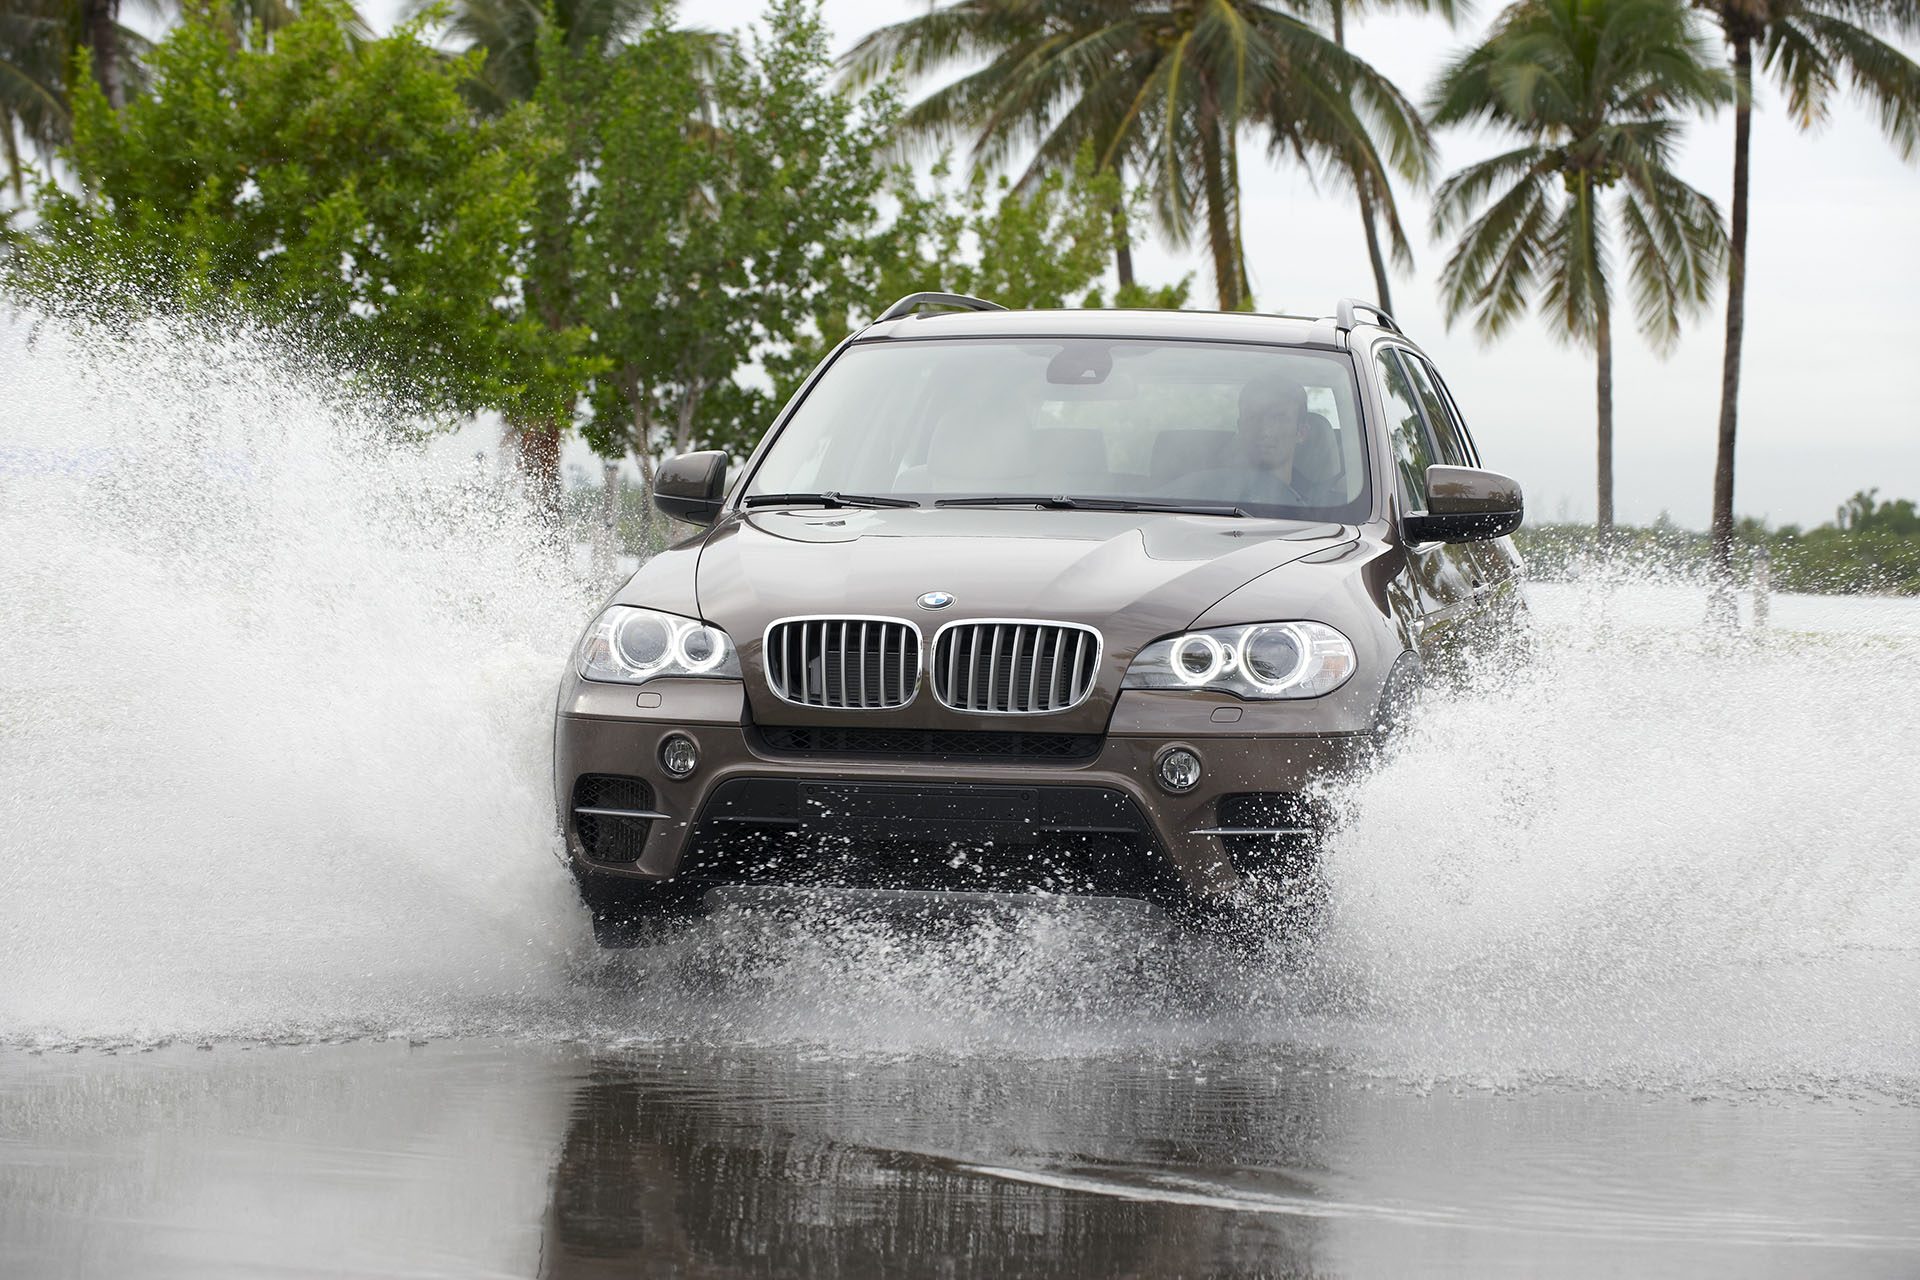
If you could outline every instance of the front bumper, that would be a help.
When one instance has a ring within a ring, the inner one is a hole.
[[[748,719],[741,685],[726,681],[658,680],[641,689],[571,680],[562,692],[555,741],[555,790],[570,857],[579,872],[644,882],[668,880],[680,872],[691,842],[745,792],[764,797],[819,795],[825,783],[883,796],[889,786],[904,797],[922,791],[990,796],[1037,797],[1030,822],[1060,821],[1065,831],[1087,821],[1088,806],[1136,810],[1152,848],[1183,892],[1201,900],[1228,893],[1240,882],[1230,841],[1220,836],[1223,797],[1302,793],[1361,764],[1372,749],[1370,733],[1328,731],[1329,708],[1278,707],[1181,692],[1131,691],[1122,694],[1095,749],[1085,759],[1027,760],[901,758],[773,751]],[[650,811],[660,815],[617,862],[593,858],[579,837],[573,807],[576,783],[586,774],[642,778],[651,790]],[[1203,761],[1201,781],[1187,794],[1170,794],[1155,781],[1159,754],[1175,745],[1188,747]],[[701,763],[690,777],[676,781],[659,766],[662,742],[675,732],[694,739]],[[875,814],[849,817],[849,828],[873,829]],[[1273,733],[1275,721],[1312,732]],[[915,819],[903,814],[902,831],[916,830]],[[1034,732],[1042,726],[1028,722],[1007,728]]]

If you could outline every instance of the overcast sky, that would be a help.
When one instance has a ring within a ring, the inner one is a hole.
[[[1738,511],[1779,522],[1818,523],[1860,487],[1920,499],[1920,361],[1912,351],[1920,308],[1920,165],[1902,162],[1857,101],[1842,99],[1828,124],[1809,135],[1794,130],[1769,85],[1761,92],[1754,130],[1747,331],[1740,427]],[[1401,208],[1416,250],[1416,270],[1393,281],[1397,319],[1431,353],[1452,385],[1489,463],[1520,478],[1538,517],[1592,517],[1594,505],[1594,374],[1591,354],[1558,345],[1530,320],[1494,346],[1483,346],[1468,328],[1445,329],[1435,285],[1445,248],[1426,237],[1427,206],[1408,194]],[[1683,523],[1704,527],[1710,506],[1724,302],[1689,324],[1677,353],[1662,361],[1630,329],[1615,332],[1616,504],[1621,520],[1645,522],[1664,510]],[[1374,289],[1356,212],[1338,192],[1319,193],[1295,164],[1268,160],[1251,149],[1242,154],[1243,224],[1257,304],[1262,310],[1329,314],[1339,296],[1371,297]],[[1498,6],[1484,0],[1481,19],[1450,31],[1439,18],[1383,16],[1358,24],[1351,45],[1419,101],[1446,58],[1470,40]],[[1695,125],[1679,166],[1683,176],[1726,207],[1730,202],[1732,122],[1730,113]],[[838,50],[875,26],[926,10],[926,0],[824,0]],[[1196,303],[1213,297],[1202,244],[1179,250],[1157,243],[1135,247],[1139,275],[1153,282],[1193,272]],[[757,19],[763,0],[684,0],[679,9],[686,24],[733,30]],[[1442,173],[1493,152],[1492,139],[1453,132],[1439,138]]]

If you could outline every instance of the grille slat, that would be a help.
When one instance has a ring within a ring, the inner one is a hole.
[[[987,710],[1003,709],[995,705],[997,701],[996,682],[1002,638],[1005,627],[1001,625],[994,625],[987,672]]]
[[[1035,626],[1034,648],[1030,665],[1026,701],[1027,709],[1031,711],[1038,705],[1039,677],[1042,664],[1042,648],[1045,634]]]
[[[920,664],[920,636],[913,623],[893,618],[799,618],[780,620],[768,628],[762,648],[767,683],[777,697],[797,705],[835,709],[884,710],[905,705],[914,696]]]
[[[811,666],[809,655],[809,643],[812,633],[812,628],[802,623],[798,628],[800,636],[800,664],[795,673],[797,680],[797,700],[804,704],[813,705],[810,692]]]
[[[985,620],[950,624],[937,635],[931,667],[935,696],[944,706],[957,711],[995,714],[1041,714],[1069,709],[1090,695],[1097,675],[1100,637],[1092,628],[1072,623]]]

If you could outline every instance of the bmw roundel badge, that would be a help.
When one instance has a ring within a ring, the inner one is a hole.
[[[923,608],[931,610],[943,609],[951,605],[954,601],[954,596],[949,593],[937,590],[928,592],[919,597],[918,604]]]

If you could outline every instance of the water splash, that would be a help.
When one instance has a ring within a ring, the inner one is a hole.
[[[395,428],[404,415],[350,395],[274,341],[153,320],[110,335],[49,324],[0,331],[0,904],[0,1042],[448,1033],[813,1044],[843,1052],[1115,1053],[1232,1045],[1291,1064],[1323,1062],[1405,1078],[1506,1084],[1545,1078],[1678,1087],[1920,1088],[1920,797],[1920,607],[1902,602],[1777,602],[1769,646],[1715,650],[1696,639],[1700,594],[1646,582],[1535,591],[1543,639],[1536,668],[1435,698],[1417,730],[1380,769],[1337,797],[1349,818],[1329,849],[1326,933],[1310,956],[1265,963],[1048,916],[924,937],[869,927],[720,920],[645,956],[596,956],[555,856],[547,766],[554,678],[594,597],[468,447]]]
[[[546,762],[554,674],[589,603],[522,506],[458,445],[411,440],[404,417],[342,396],[327,376],[260,336],[155,320],[112,334],[16,321],[0,336],[7,408],[0,462],[0,752],[0,1030],[10,1033],[158,1035],[232,1031],[271,1034],[436,1016],[476,1001],[538,996],[579,929],[552,852]]]
[[[1535,591],[1546,642],[1533,670],[1434,700],[1416,731],[1386,765],[1344,796],[1350,818],[1329,858],[1334,930],[1325,958],[1378,1033],[1373,1052],[1416,1072],[1502,1080],[1552,1074],[1645,1083],[1722,1076],[1754,1083],[1920,1079],[1920,1022],[1908,1015],[1920,993],[1920,683],[1920,648],[1910,640],[1847,630],[1844,605],[1799,608],[1824,631],[1777,635],[1764,647],[1719,647],[1664,624],[1676,593],[1643,581],[1599,593]],[[1874,616],[1885,602],[1865,602],[1853,613]]]

